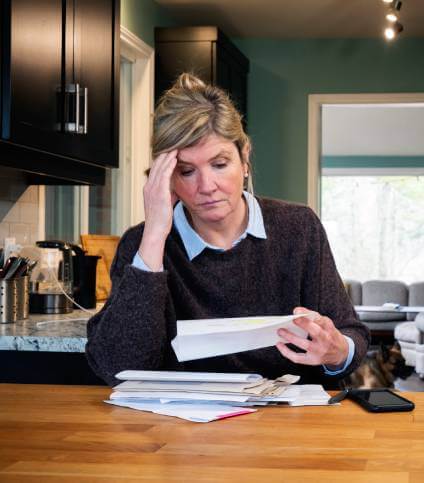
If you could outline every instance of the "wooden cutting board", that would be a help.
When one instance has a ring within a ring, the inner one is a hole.
[[[117,247],[120,237],[111,235],[90,235],[81,235],[81,242],[83,250],[87,252],[87,255],[96,255],[101,257],[98,261],[96,275],[96,301],[103,301],[107,299],[110,293],[111,289],[110,269]]]

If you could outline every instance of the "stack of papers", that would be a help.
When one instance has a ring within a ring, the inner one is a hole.
[[[177,336],[170,342],[179,362],[199,359],[252,350],[275,345],[281,340],[277,332],[279,328],[285,328],[301,337],[306,338],[307,334],[304,330],[293,324],[293,320],[300,317],[316,316],[312,314],[300,314],[284,316],[273,316],[230,318],[200,319],[192,320],[177,320]]]
[[[254,412],[253,406],[263,406],[273,404],[288,404],[293,406],[308,405],[327,405],[330,395],[319,385],[292,385],[299,380],[299,376],[285,375],[275,380],[269,380],[257,374],[189,372],[158,371],[124,371],[117,374],[116,378],[125,381],[114,387],[109,400],[105,401],[110,404],[172,416],[178,417],[196,422],[206,422]]]

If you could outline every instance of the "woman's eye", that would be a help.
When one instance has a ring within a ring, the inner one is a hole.
[[[215,167],[219,169],[222,169],[226,167],[227,165],[227,163],[225,162],[218,162],[220,163],[215,163],[214,166]]]
[[[181,176],[189,176],[195,171],[193,170],[181,170],[180,173]]]

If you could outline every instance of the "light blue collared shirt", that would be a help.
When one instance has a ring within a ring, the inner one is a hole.
[[[197,232],[192,227],[188,221],[184,211],[184,206],[180,200],[174,208],[173,219],[174,224],[181,238],[190,261],[202,253],[204,249],[209,248],[218,251],[226,251],[223,249],[210,244],[203,240]],[[248,234],[254,237],[263,239],[267,238],[263,220],[262,211],[258,202],[254,196],[244,190],[243,192],[248,208],[248,224],[246,229],[240,237],[233,242],[232,247],[236,246],[241,241],[246,238]],[[323,365],[326,375],[336,375],[341,373],[351,364],[353,357],[355,348],[353,340],[344,334],[349,346],[349,351],[347,359],[342,368],[332,371]],[[152,271],[145,263],[137,251],[133,259],[132,265],[139,269],[146,271]]]
[[[201,253],[204,249],[209,248],[218,251],[226,251],[223,249],[210,244],[201,238],[189,223],[185,214],[183,204],[178,202],[174,210],[174,214],[173,218],[175,226],[180,235],[189,259],[191,261]],[[265,239],[267,238],[263,220],[262,211],[256,198],[244,190],[243,194],[247,203],[248,211],[248,224],[246,229],[241,236],[232,243],[232,247],[235,246],[249,234],[257,238]]]

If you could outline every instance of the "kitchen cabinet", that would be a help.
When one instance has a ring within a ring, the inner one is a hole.
[[[175,28],[155,28],[155,35],[156,69],[155,76],[155,95],[156,101],[166,89],[170,88],[178,75],[183,72],[192,72],[206,82],[220,87],[227,91],[243,116],[246,126],[247,120],[247,86],[249,67],[249,59],[216,27],[179,27]]]
[[[104,178],[104,167],[118,167],[119,63],[119,0],[3,0],[1,15],[2,29],[1,48],[1,114],[0,164],[38,174],[81,182],[95,183]]]

